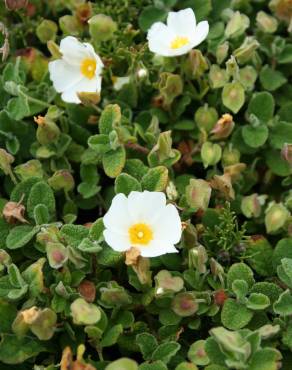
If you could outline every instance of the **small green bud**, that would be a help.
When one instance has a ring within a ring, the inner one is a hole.
[[[196,211],[200,209],[205,211],[208,207],[211,195],[211,190],[212,190],[210,185],[207,181],[199,179],[191,179],[188,186],[186,188],[186,199],[190,207],[194,209]]]
[[[268,234],[273,233],[278,231],[282,228],[283,228],[290,215],[290,213],[286,207],[281,203],[276,203],[272,202],[268,207],[265,212],[265,224],[267,231]]]
[[[45,19],[37,26],[36,31],[37,36],[42,43],[46,43],[50,40],[55,40],[58,29],[58,27],[56,23],[50,20]]]
[[[178,293],[174,298],[172,302],[172,309],[178,316],[185,317],[191,316],[195,314],[197,312],[198,308],[198,304],[194,295],[194,294],[187,292],[183,293]]]
[[[272,16],[263,11],[259,11],[257,14],[256,19],[257,25],[260,30],[266,33],[275,33],[278,27],[278,21]]]
[[[247,218],[251,218],[255,217],[256,218],[260,216],[261,212],[261,203],[258,194],[251,194],[251,195],[243,197],[241,201],[241,208],[242,212]]]
[[[89,31],[90,35],[94,42],[108,41],[109,40],[113,38],[113,34],[117,29],[117,23],[113,21],[113,19],[109,16],[102,14],[97,14],[88,20],[89,27]]]
[[[198,108],[198,109],[195,114],[194,119],[199,128],[205,130],[206,132],[210,132],[215,125],[218,119],[218,114],[215,108],[211,107],[210,107],[206,104],[202,107]]]
[[[182,290],[184,286],[184,282],[183,279],[177,276],[173,277],[169,271],[165,270],[161,270],[154,278],[155,282],[155,292],[156,296],[160,296],[169,294],[170,293],[176,293]]]
[[[217,164],[220,161],[222,153],[222,149],[221,149],[220,145],[209,142],[205,142],[202,146],[201,151],[201,157],[205,168],[209,167],[208,166]]]
[[[65,36],[66,35],[77,36],[81,34],[83,30],[83,26],[81,22],[75,16],[71,15],[65,15],[59,18],[59,25],[61,29]]]
[[[248,17],[246,15],[242,14],[238,11],[236,11],[232,16],[227,24],[225,31],[225,34],[227,38],[235,38],[242,35],[249,26],[250,25],[250,21]]]
[[[189,52],[187,59],[185,61],[184,65],[184,69],[186,73],[190,78],[197,79],[202,76],[209,67],[208,68],[208,63],[206,59],[203,55],[201,51],[197,49],[194,49]]]
[[[222,155],[222,163],[224,167],[236,164],[240,162],[240,151],[234,148],[233,147],[232,145],[228,145],[228,146],[224,148]]]
[[[240,109],[241,109],[245,102],[245,92],[243,86],[238,82],[232,82],[225,85],[222,91],[222,99],[224,106],[231,110],[234,113],[238,113]]]
[[[27,162],[19,165],[15,167],[14,172],[19,176],[21,180],[25,180],[32,177],[36,177],[43,178],[44,173],[41,162],[38,160],[31,160]]]
[[[234,50],[233,54],[234,56],[240,64],[244,64],[251,60],[253,58],[255,51],[259,46],[260,45],[258,41],[253,37],[246,37],[244,41],[240,47],[235,50]]]
[[[210,69],[209,76],[209,80],[211,88],[214,89],[222,88],[229,80],[230,77],[225,69],[221,69],[218,65],[212,65]]]
[[[220,64],[227,58],[229,49],[229,45],[228,41],[225,41],[217,47],[216,51],[216,55],[217,63]]]
[[[200,274],[204,274],[207,271],[206,264],[208,260],[208,256],[205,248],[201,245],[198,246],[193,248],[189,250],[188,260],[189,268],[192,269],[196,269]]]
[[[250,91],[254,89],[254,85],[256,81],[258,76],[257,72],[255,68],[251,66],[245,66],[244,68],[240,69],[238,77],[238,81],[242,84],[245,89]]]
[[[207,366],[210,361],[206,353],[205,348],[205,340],[197,340],[197,341],[193,343],[190,347],[188,351],[188,357],[192,362],[193,363],[200,366]]]
[[[38,125],[36,135],[38,142],[42,145],[47,145],[58,140],[58,139],[60,135],[60,130],[56,123],[46,115],[45,117],[39,116],[34,118],[34,120]]]
[[[165,109],[168,109],[176,97],[177,97],[182,94],[183,90],[183,82],[181,76],[179,75],[166,72],[162,72],[164,73],[161,73],[159,82],[158,86],[160,91],[160,95],[162,99],[162,103]]]
[[[65,190],[63,191],[68,192],[70,191],[74,188],[75,184],[74,179],[70,172],[67,170],[59,170],[54,173],[52,177],[48,179],[48,182],[52,189],[56,191]]]
[[[9,175],[11,172],[11,164],[14,162],[15,158],[9,153],[5,150],[0,148],[0,167],[2,171],[3,171],[5,175]]]
[[[211,132],[213,135],[212,139],[224,139],[228,137],[232,132],[235,126],[232,115],[228,114],[223,114],[223,115],[217,122],[215,126]]]
[[[95,305],[91,303],[86,302],[83,298],[77,298],[70,306],[74,324],[79,325],[93,325],[98,322],[101,318],[101,312],[99,308]]]
[[[126,290],[115,282],[111,281],[112,282],[108,282],[106,287],[104,287],[100,288],[101,296],[101,301],[108,307],[119,307],[131,304],[132,300],[131,296],[130,296]]]

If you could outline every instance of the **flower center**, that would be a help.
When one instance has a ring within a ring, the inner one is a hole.
[[[171,48],[173,49],[177,49],[182,47],[188,44],[189,43],[189,39],[186,37],[176,36],[171,43]]]
[[[86,78],[91,79],[94,77],[96,69],[96,61],[93,59],[87,58],[82,61],[80,69],[81,69],[81,72]]]
[[[153,238],[153,233],[151,228],[147,225],[143,223],[139,223],[131,226],[128,231],[131,244],[134,245],[140,244],[141,245],[147,245]]]

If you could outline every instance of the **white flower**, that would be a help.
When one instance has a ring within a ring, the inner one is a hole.
[[[124,194],[118,194],[113,198],[111,206],[103,218],[105,229],[103,233],[105,240],[115,251],[124,252],[129,250],[133,247],[138,249],[142,257],[154,257],[169,253],[174,253],[178,252],[174,245],[180,241],[182,231],[180,218],[177,210],[174,205],[170,204],[166,205],[166,198],[164,193],[160,192],[147,192],[149,191],[140,192],[132,191],[127,198]]]
[[[167,25],[161,22],[157,22],[152,25],[148,32],[147,38],[149,43],[149,50],[159,55],[168,57],[171,56],[177,56],[185,54],[206,39],[209,31],[209,25],[207,21],[203,21],[197,24],[194,12],[191,8],[189,8],[176,12],[169,12],[167,20]]]
[[[103,64],[99,56],[95,52],[93,47],[88,43],[80,43],[75,37],[69,36],[63,39],[60,44],[60,51],[62,55],[62,58],[49,63],[49,67],[50,77],[57,92],[62,93],[62,98],[65,102],[72,103],[80,103],[77,93],[84,92],[99,93],[101,89],[101,75]]]
[[[113,89],[117,91],[121,90],[123,86],[129,84],[130,80],[130,76],[126,76],[122,77],[113,76],[112,79],[113,85]]]

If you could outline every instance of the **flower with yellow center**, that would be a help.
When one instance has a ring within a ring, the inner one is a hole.
[[[92,46],[87,43],[81,43],[75,37],[69,36],[63,39],[60,44],[60,50],[62,57],[49,63],[49,67],[50,77],[57,92],[62,93],[61,97],[65,102],[72,103],[81,103],[77,93],[100,93],[101,89],[101,75],[103,64],[99,56],[95,52]]]
[[[169,12],[167,20],[167,24],[160,22],[155,22],[148,31],[147,37],[150,51],[162,56],[177,56],[185,54],[206,39],[209,31],[209,25],[207,21],[204,21],[197,24],[194,12],[191,8],[189,8],[176,12]]]
[[[173,204],[166,204],[166,198],[164,193],[160,192],[138,192],[132,191],[127,198],[124,194],[118,194],[113,198],[111,206],[103,219],[105,229],[103,234],[107,244],[115,250],[121,252],[129,251],[132,247],[139,250],[139,254],[144,257],[154,257],[169,253],[174,253],[178,252],[174,245],[180,241],[182,231],[180,218],[177,210]]]

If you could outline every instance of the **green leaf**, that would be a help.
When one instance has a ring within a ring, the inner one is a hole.
[[[243,300],[246,295],[247,295],[249,288],[247,282],[244,280],[237,279],[233,281],[232,286],[232,290],[235,294],[238,300]]]
[[[101,341],[100,345],[103,347],[108,347],[113,345],[118,342],[117,341],[119,337],[123,332],[123,327],[121,324],[117,324],[112,327],[105,332]]]
[[[35,206],[34,211],[34,218],[35,222],[37,225],[48,224],[50,220],[50,216],[48,208],[45,204],[39,204]]]
[[[267,347],[259,350],[254,354],[249,365],[249,370],[277,370],[278,368],[278,362],[281,358],[280,354],[276,349]]]
[[[168,170],[166,167],[162,166],[157,166],[157,167],[149,169],[149,170],[146,175],[143,176],[141,184],[142,184],[142,188],[145,190],[152,191],[162,191],[166,188],[168,180]]]
[[[100,117],[99,124],[99,128],[100,134],[105,135],[109,135],[112,130],[117,126],[120,125],[122,116],[121,115],[121,110],[118,104],[110,104],[105,107]]]
[[[270,151],[266,151],[265,155],[267,164],[270,169],[275,175],[283,177],[288,176],[292,173],[292,169],[288,162],[283,159],[281,155],[280,151],[272,150],[268,150]]]
[[[232,284],[235,280],[240,279],[246,281],[246,282],[250,288],[254,283],[253,271],[251,270],[249,266],[244,263],[234,263],[230,268],[227,275],[227,283],[230,288],[232,287]]]
[[[13,287],[18,288],[20,288],[27,284],[25,284],[25,282],[22,277],[17,266],[13,263],[9,265],[7,270],[9,278],[10,283]]]
[[[139,370],[165,370],[169,369],[167,367],[162,361],[158,360],[150,363],[143,363],[140,365],[139,366]]]
[[[141,333],[136,336],[136,342],[138,345],[142,354],[144,360],[150,360],[152,355],[152,354],[157,347],[158,345],[156,338],[152,335],[148,333]]]
[[[285,76],[279,71],[273,69],[267,65],[265,65],[262,69],[259,76],[260,80],[261,83],[264,89],[270,91],[274,91],[276,90],[287,82],[287,80]]]
[[[205,20],[210,13],[212,9],[212,1],[210,0],[181,0],[177,2],[180,9],[184,9],[190,7],[194,10],[196,17],[197,21]],[[215,7],[216,9],[217,5],[217,3]]]
[[[274,303],[273,308],[276,314],[278,314],[281,316],[288,316],[292,314],[292,296],[289,290],[286,290],[286,291],[282,293],[276,302]]]
[[[227,328],[231,330],[238,330],[243,328],[249,323],[253,316],[253,313],[241,303],[239,303],[232,299],[227,299],[224,303],[224,304],[223,308],[221,312],[221,316],[222,324]]]
[[[141,191],[142,189],[141,184],[133,177],[125,173],[122,173],[116,178],[115,183],[115,190],[116,194],[121,193],[123,193],[128,196],[131,191]]]
[[[88,146],[99,154],[103,154],[109,151],[110,149],[110,144],[108,135],[103,134],[105,135],[98,134],[100,135],[96,135],[90,136],[90,138],[88,140]]]
[[[103,167],[106,174],[108,176],[112,178],[116,178],[122,171],[125,164],[126,158],[126,152],[124,147],[120,147],[115,150],[111,150],[104,154],[103,158],[102,159]]]
[[[270,301],[268,297],[265,295],[261,293],[251,293],[246,303],[246,307],[252,310],[263,310],[269,306],[270,305]]]
[[[170,341],[159,345],[152,354],[152,360],[160,360],[166,364],[170,361],[172,357],[176,355],[180,348],[181,347],[179,343],[172,341]]]
[[[31,240],[39,230],[38,226],[32,227],[34,226],[25,225],[21,225],[13,228],[9,233],[6,239],[6,244],[8,249],[17,249],[22,247],[31,241]]]
[[[233,82],[225,85],[222,91],[222,99],[224,106],[231,110],[234,113],[238,113],[244,104],[245,100],[245,94],[244,89],[240,83],[238,82]]]
[[[67,244],[77,248],[80,243],[87,237],[88,237],[89,231],[85,226],[79,225],[74,225],[66,224],[68,225],[64,225],[61,229],[60,234],[65,240]]]
[[[254,115],[259,119],[261,123],[266,123],[273,118],[274,114],[275,106],[275,102],[272,94],[268,92],[260,92],[253,94],[253,95],[249,103],[248,109],[248,113]]]
[[[26,98],[22,97],[15,97],[10,99],[8,103],[6,108],[8,113],[11,118],[16,120],[18,121],[23,119],[31,114],[28,102]]]
[[[46,183],[42,181],[39,181],[39,182],[32,186],[31,190],[28,197],[27,204],[27,210],[30,217],[33,218],[34,216],[34,210],[37,205],[42,204],[46,206],[48,210],[51,217],[53,217],[53,216],[55,212],[55,200],[54,193],[50,186]]]
[[[12,304],[3,300],[4,299],[0,299],[0,314],[1,318],[0,325],[0,334],[6,333],[11,331],[11,326],[17,314],[17,308]]]
[[[163,9],[159,9],[154,6],[149,6],[144,8],[141,13],[138,19],[139,27],[145,32],[147,32],[150,28],[153,23],[165,20],[167,15],[167,11]]]
[[[248,125],[243,126],[242,129],[242,136],[246,144],[253,148],[257,148],[263,145],[264,145],[268,138],[269,134],[269,130],[266,125],[261,124],[263,125],[255,126],[255,127]]]
[[[273,263],[275,269],[278,265],[281,265],[281,261],[283,258],[287,258],[292,259],[292,237],[290,238],[284,238],[279,241],[278,242],[274,250],[273,259]]]
[[[282,149],[285,143],[292,143],[292,123],[280,121],[274,125],[270,128],[269,140],[272,147],[276,149]]]
[[[43,267],[46,262],[46,258],[41,258],[35,262],[26,268],[26,269],[22,274],[23,277],[26,282],[29,286],[29,290],[32,297],[38,297],[44,290],[44,282]]]
[[[9,334],[5,334],[1,336],[0,349],[0,361],[6,364],[14,365],[19,364],[32,357],[36,356],[41,352],[45,351],[44,346],[40,342],[36,340],[31,337],[27,336],[19,338],[15,335]]]

